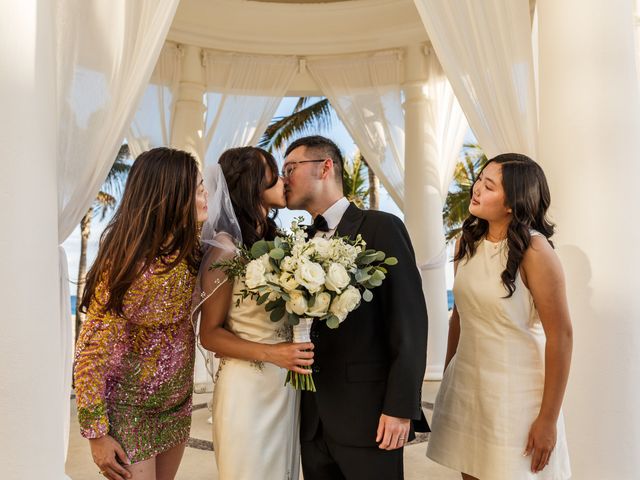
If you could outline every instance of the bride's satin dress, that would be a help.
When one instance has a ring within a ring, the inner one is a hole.
[[[221,360],[214,389],[212,406],[213,422],[213,444],[220,480],[255,480],[261,478],[271,480],[299,480],[299,394],[288,385],[284,386],[287,370],[272,364],[226,358]],[[234,298],[224,327],[239,337],[250,341],[272,344],[291,340],[291,329],[281,322],[272,322],[263,305],[257,305],[254,300],[247,298],[236,307],[236,295],[242,287],[242,280],[236,280],[234,284]]]

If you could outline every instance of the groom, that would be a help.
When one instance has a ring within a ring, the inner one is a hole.
[[[379,250],[398,259],[398,264],[390,267],[387,277],[381,286],[374,289],[372,303],[363,302],[336,330],[329,329],[324,322],[315,322],[310,338],[315,343],[313,372],[317,393],[303,392],[301,414],[301,445],[304,480],[394,480],[403,478],[403,446],[414,437],[414,430],[429,431],[421,409],[421,387],[425,370],[427,335],[427,313],[419,274],[408,234],[402,221],[393,215],[377,211],[364,211],[349,203],[344,196],[342,180],[343,160],[340,150],[331,140],[320,136],[311,136],[295,140],[286,151],[283,173],[288,209],[305,209],[314,217],[314,223],[309,231],[309,235],[363,237],[369,248]]]

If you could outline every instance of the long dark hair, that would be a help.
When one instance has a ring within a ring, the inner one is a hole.
[[[167,272],[185,259],[192,272],[197,272],[199,261],[197,211],[195,201],[199,168],[196,159],[187,152],[166,148],[156,148],[143,153],[136,159],[129,173],[121,203],[101,237],[98,255],[87,276],[86,286],[81,303],[81,311],[86,312],[95,293],[96,288],[101,281],[106,281],[106,288],[110,295],[103,309],[124,316],[123,303],[125,295],[137,277],[159,257],[164,264],[163,272]]]
[[[492,162],[502,165],[502,184],[505,195],[506,206],[512,209],[512,218],[508,226],[507,237],[508,254],[506,268],[501,274],[502,283],[508,291],[507,298],[512,296],[515,291],[515,280],[523,257],[532,240],[530,230],[537,230],[549,240],[554,233],[554,225],[546,217],[550,202],[550,193],[544,172],[537,163],[525,155],[513,153],[506,153],[489,160],[483,169]],[[459,250],[454,259],[456,261],[471,257],[475,254],[478,243],[486,236],[488,229],[488,222],[471,214],[463,223]]]
[[[277,215],[277,210],[273,210],[266,215],[263,212],[269,208],[263,204],[262,197],[264,191],[272,187],[277,183],[279,175],[276,160],[270,153],[263,149],[249,146],[228,149],[220,156],[219,163],[227,183],[234,211],[240,225],[243,243],[249,247],[258,240],[263,239],[271,240],[276,237],[277,227],[274,220]],[[266,172],[270,172],[269,177]]]

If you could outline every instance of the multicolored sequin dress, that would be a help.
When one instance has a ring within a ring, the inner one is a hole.
[[[103,310],[108,294],[103,283],[98,286],[79,336],[76,351],[74,374],[78,416],[82,435],[87,438],[97,438],[109,434],[122,445],[132,463],[148,459],[187,440],[190,432],[195,348],[195,338],[190,316],[192,294],[195,284],[195,276],[184,261],[163,274],[164,264],[158,259],[133,284],[125,296],[124,309],[126,319]]]

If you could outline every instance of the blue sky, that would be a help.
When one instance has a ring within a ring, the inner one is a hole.
[[[334,140],[341,149],[346,158],[350,158],[357,152],[357,148],[344,126],[334,114],[330,130],[309,132],[322,134]],[[63,244],[68,256],[70,287],[71,294],[75,295],[80,249],[80,230],[78,226]],[[99,239],[102,232],[110,219],[110,215],[102,221],[94,220],[92,224],[88,248],[88,265],[92,263],[96,256]],[[380,196],[380,209],[394,214],[403,219],[403,215],[386,190],[381,187]],[[309,220],[309,215],[303,211],[295,211],[284,209],[279,213],[278,220],[281,226],[287,227],[293,218],[302,215]],[[298,97],[288,97],[283,99],[275,115],[277,117],[289,114]],[[448,268],[447,275],[447,284],[450,289],[453,281],[453,273],[452,268]],[[471,133],[465,141],[474,141]],[[275,155],[279,162],[283,161],[281,155]]]

